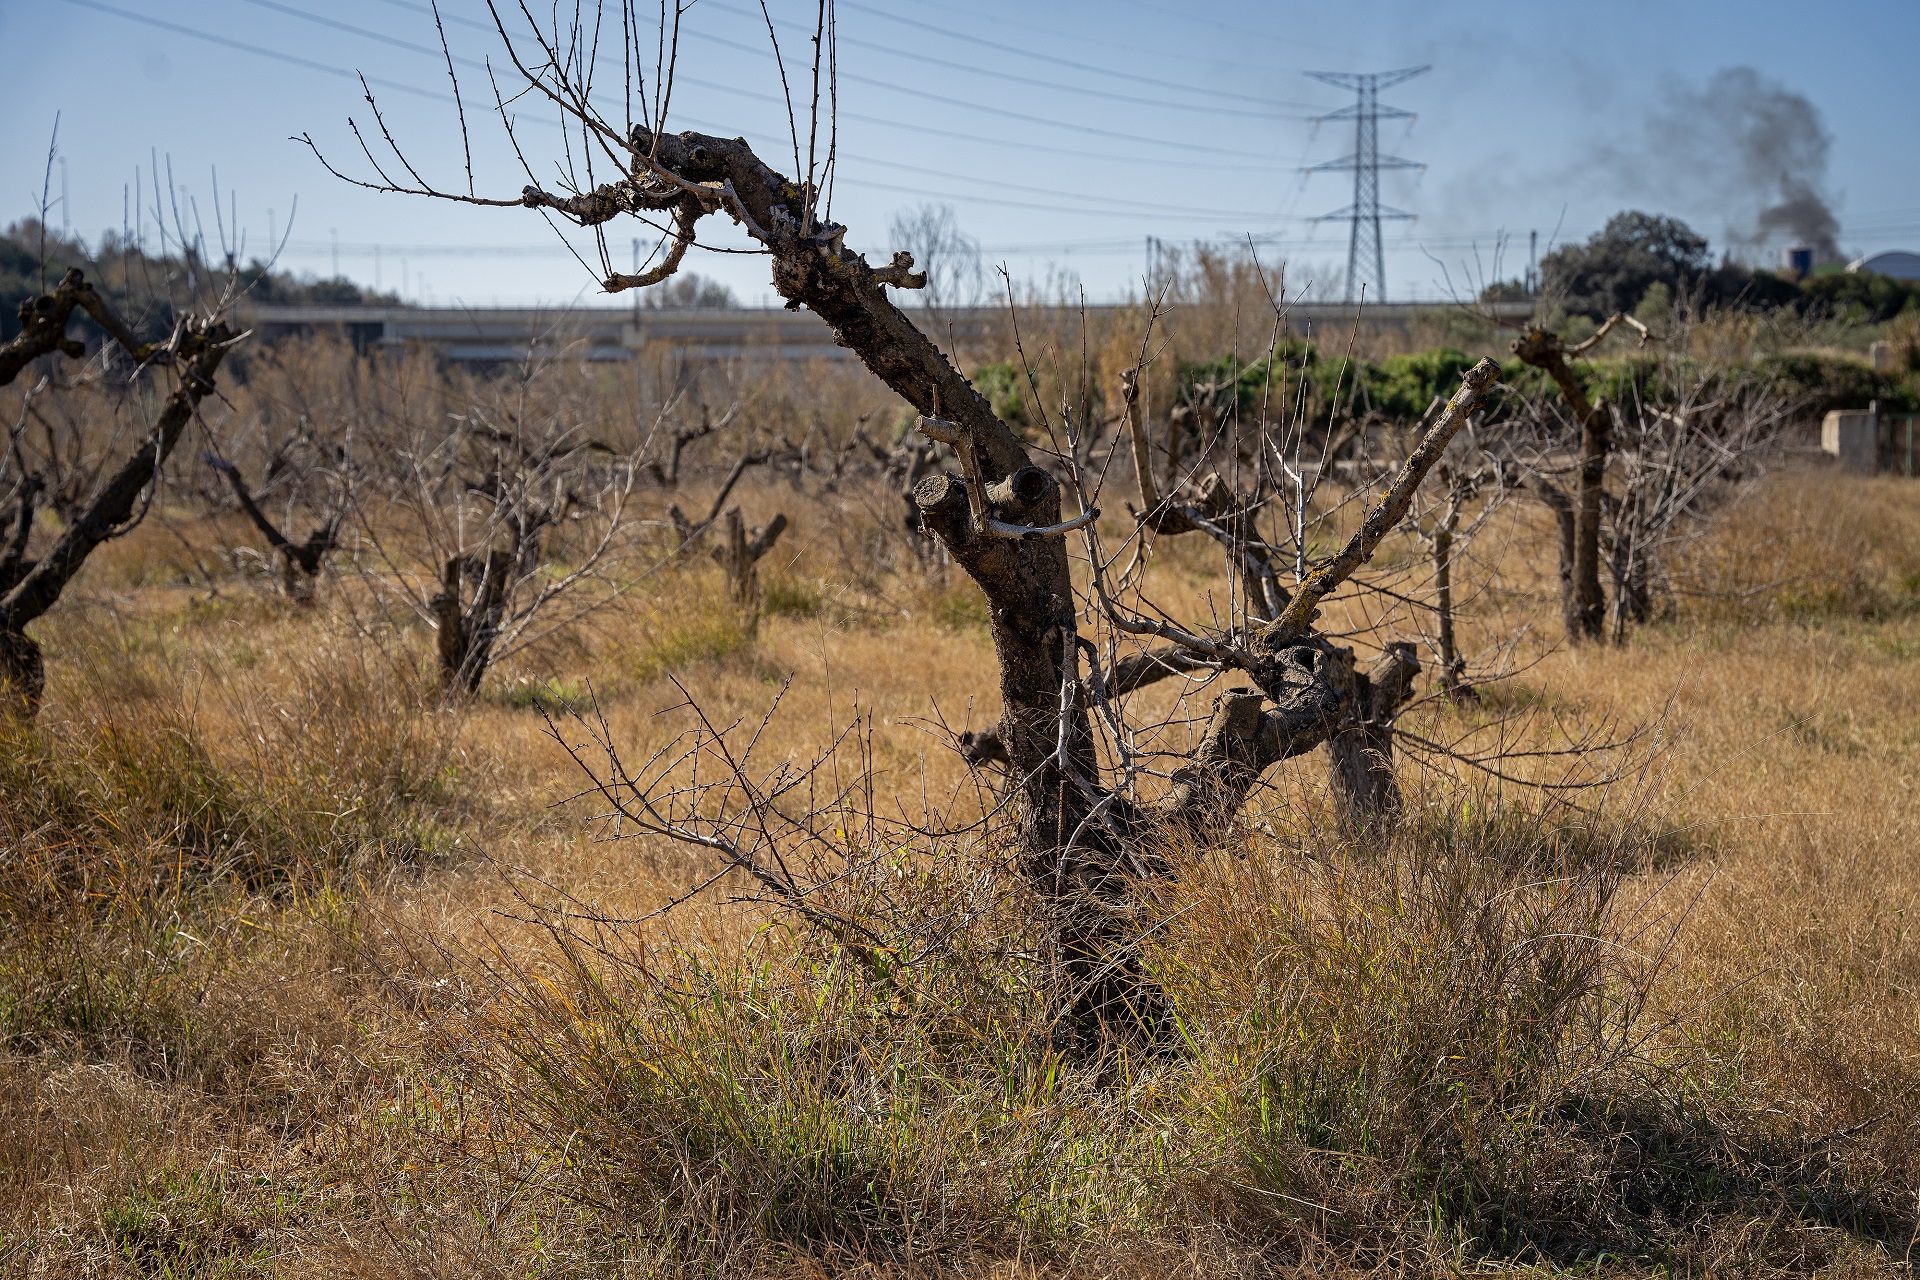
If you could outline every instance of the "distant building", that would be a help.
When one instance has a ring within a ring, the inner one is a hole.
[[[1865,411],[1832,410],[1823,419],[1821,444],[1824,451],[1836,458],[1841,470],[1860,475],[1889,474],[1915,477],[1920,471],[1920,415],[1881,412],[1877,400]]]
[[[1912,252],[1895,250],[1882,252],[1863,257],[1849,264],[1846,269],[1850,273],[1871,273],[1907,281],[1920,281],[1920,255]]]

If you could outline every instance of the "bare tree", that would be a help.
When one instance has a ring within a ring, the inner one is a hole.
[[[1339,729],[1328,738],[1330,785],[1343,819],[1351,825],[1363,825],[1397,815],[1403,801],[1394,765],[1393,723],[1400,710],[1412,699],[1420,667],[1415,645],[1406,641],[1389,642],[1376,665],[1366,672],[1356,670],[1351,651],[1341,651],[1341,660],[1329,665],[1330,673],[1339,682],[1343,713]]]
[[[1606,494],[1604,555],[1610,576],[1609,636],[1618,643],[1629,626],[1652,621],[1669,591],[1665,568],[1681,545],[1709,530],[1715,517],[1777,461],[1778,446],[1800,405],[1765,376],[1669,356],[1632,381],[1620,409],[1616,436],[1619,465],[1618,492]]]
[[[757,622],[760,600],[757,565],[769,552],[790,523],[784,513],[777,513],[767,525],[749,530],[738,508],[731,508],[726,514],[726,539],[712,550],[713,558],[721,565],[726,576],[731,598]]]
[[[1434,627],[1430,641],[1437,664],[1436,686],[1454,702],[1475,698],[1474,685],[1467,677],[1467,660],[1461,652],[1457,631],[1459,611],[1455,570],[1516,485],[1519,470],[1504,454],[1508,446],[1504,423],[1491,428],[1483,415],[1469,425],[1437,468],[1438,490],[1426,489],[1417,499],[1407,526],[1426,547],[1430,561]],[[1429,418],[1441,405],[1437,399],[1428,411]]]
[[[1341,726],[1338,648],[1315,629],[1321,610],[1406,515],[1416,489],[1500,373],[1491,360],[1476,366],[1335,555],[1317,558],[1306,534],[1310,489],[1299,466],[1300,433],[1262,443],[1268,496],[1281,491],[1273,476],[1300,476],[1280,509],[1292,535],[1292,589],[1216,626],[1179,622],[1152,611],[1116,560],[1153,533],[1143,518],[1110,557],[1097,527],[1100,479],[1081,466],[1084,426],[1070,406],[1041,425],[1058,436],[1067,478],[1055,477],[885,292],[926,286],[907,251],[876,268],[845,247],[846,229],[828,216],[834,120],[820,118],[832,95],[832,5],[821,6],[811,140],[827,125],[825,152],[810,140],[805,169],[790,178],[772,169],[743,139],[665,130],[671,62],[663,52],[650,90],[606,112],[598,106],[591,43],[599,22],[587,16],[570,36],[556,37],[532,23],[511,35],[496,12],[498,32],[527,92],[546,99],[582,138],[566,188],[552,192],[533,180],[511,199],[436,189],[407,164],[408,183],[365,178],[363,185],[478,204],[526,207],[596,229],[621,216],[672,218],[657,265],[638,276],[603,271],[607,291],[653,285],[678,269],[702,219],[718,214],[738,224],[771,260],[773,286],[790,304],[814,310],[877,377],[918,411],[923,433],[955,450],[960,472],[923,475],[912,491],[922,524],[987,595],[997,662],[1000,739],[1013,777],[1020,867],[1047,923],[1063,1019],[1084,1031],[1154,1022],[1154,997],[1141,978],[1124,909],[1133,879],[1163,866],[1168,844],[1216,840],[1272,765],[1316,747]],[[1121,638],[1160,640],[1186,661],[1246,679],[1219,696],[1198,738],[1152,797],[1109,683]],[[1090,592],[1075,588],[1071,550],[1076,532],[1090,572]],[[639,14],[626,4],[606,30],[634,31]],[[624,85],[636,84],[634,46],[623,40]],[[661,49],[677,49],[678,9],[662,31]],[[1095,619],[1095,637],[1081,634],[1081,618]]]
[[[396,601],[434,629],[441,684],[450,694],[476,693],[490,666],[598,608],[616,591],[604,575],[635,523],[629,503],[647,442],[602,439],[587,433],[588,414],[577,408],[553,358],[531,358],[514,376],[476,381],[451,412],[433,399],[422,405],[398,400],[377,451],[385,460],[355,487],[354,504],[363,551],[354,562],[379,599]]]
[[[750,468],[768,464],[774,457],[772,449],[744,449],[722,483],[713,500],[705,517],[697,522],[688,517],[678,504],[670,506],[669,517],[674,527],[680,552],[690,550],[719,520],[735,487]]]
[[[646,471],[659,486],[666,488],[677,488],[680,479],[682,458],[687,447],[725,428],[739,411],[740,405],[736,400],[716,421],[708,404],[703,401],[699,404],[699,422],[690,426],[675,425],[668,443],[667,456],[665,462],[655,459],[646,463]]]
[[[1563,606],[1570,638],[1623,640],[1628,627],[1652,620],[1662,591],[1663,565],[1678,543],[1701,533],[1726,502],[1768,467],[1797,404],[1764,373],[1692,357],[1684,324],[1659,343],[1652,358],[1636,361],[1621,371],[1622,394],[1615,403],[1590,400],[1563,357],[1591,349],[1618,322],[1633,326],[1648,341],[1646,327],[1628,317],[1616,316],[1578,347],[1561,348],[1551,333],[1535,328],[1516,341],[1515,350],[1550,373],[1559,391],[1559,404],[1543,398],[1515,406],[1514,425],[1534,428],[1533,440],[1513,443],[1528,485],[1556,515]],[[1570,496],[1557,480],[1568,468],[1557,460],[1559,442],[1576,431],[1580,442],[1576,493]]]
[[[24,301],[19,311],[23,330],[0,348],[0,385],[10,384],[38,357],[56,352],[71,358],[85,357],[85,344],[67,333],[75,309],[89,315],[133,363],[134,376],[170,377],[174,385],[145,424],[144,440],[74,508],[58,538],[37,557],[31,556],[37,502],[49,484],[27,459],[22,440],[38,386],[28,392],[0,463],[0,483],[10,483],[11,532],[0,552],[0,700],[11,714],[32,716],[44,692],[45,670],[40,648],[24,628],[49,611],[98,545],[127,533],[142,520],[153,502],[161,474],[227,353],[240,339],[220,317],[232,297],[231,287],[208,314],[184,316],[164,343],[142,343],[76,269],[69,270],[52,293]]]
[[[241,471],[233,462],[209,452],[204,460],[227,480],[241,509],[281,560],[281,587],[290,598],[303,602],[312,600],[314,584],[328,556],[339,548],[341,528],[350,507],[350,498],[344,487],[338,498],[301,543],[292,542],[261,509]]]
[[[942,203],[928,203],[894,215],[889,226],[889,242],[910,253],[926,282],[919,296],[937,335],[942,337],[958,313],[981,305],[987,283],[978,242],[961,230],[952,206]]]
[[[1554,332],[1538,326],[1527,329],[1511,346],[1520,361],[1545,371],[1557,386],[1578,431],[1578,461],[1575,492],[1570,497],[1545,472],[1536,472],[1535,488],[1556,516],[1560,528],[1562,606],[1569,639],[1575,643],[1604,636],[1606,604],[1600,581],[1600,545],[1604,482],[1613,441],[1611,412],[1604,401],[1592,401],[1567,361],[1596,347],[1617,325],[1626,324],[1638,330],[1644,343],[1649,336],[1645,324],[1617,312],[1586,340],[1568,347]]]

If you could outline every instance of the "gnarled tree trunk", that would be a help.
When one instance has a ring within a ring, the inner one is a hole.
[[[1343,819],[1352,826],[1366,826],[1394,816],[1401,808],[1402,798],[1393,763],[1393,721],[1400,708],[1413,696],[1413,683],[1421,668],[1415,647],[1410,641],[1389,642],[1377,663],[1367,673],[1356,670],[1351,650],[1338,650],[1339,658],[1330,669],[1339,676],[1343,695],[1343,727],[1328,740],[1330,785]]]
[[[924,429],[956,448],[966,474],[921,477],[911,495],[921,521],[987,596],[1002,707],[996,734],[1016,787],[1019,863],[1049,925],[1061,975],[1059,1015],[1081,1031],[1154,1020],[1152,992],[1142,984],[1125,908],[1133,878],[1153,872],[1166,842],[1210,839],[1241,807],[1266,768],[1320,744],[1335,728],[1342,695],[1330,676],[1331,650],[1311,629],[1318,605],[1356,569],[1405,515],[1416,487],[1499,372],[1483,360],[1345,549],[1288,597],[1271,601],[1274,615],[1228,655],[1251,683],[1219,698],[1206,734],[1159,805],[1143,806],[1101,783],[1075,591],[1063,534],[1096,512],[1063,523],[1060,485],[1032,462],[1019,437],[995,415],[989,403],[886,296],[885,287],[922,287],[907,253],[878,270],[844,246],[845,229],[818,218],[813,190],[773,172],[743,141],[696,133],[656,134],[636,125],[626,137],[634,168],[628,177],[581,195],[559,196],[528,187],[521,201],[595,226],[623,213],[674,211],[675,245],[660,266],[642,275],[609,277],[610,291],[656,283],[674,269],[701,216],[724,211],[770,252],[774,286],[791,307],[807,306],[884,383],[920,412]]]
[[[435,620],[438,663],[442,689],[450,693],[476,694],[492,658],[492,650],[507,603],[507,596],[516,556],[512,551],[497,548],[489,550],[484,559],[457,554],[448,558],[443,567],[441,591],[430,601]],[[470,597],[464,588],[470,580],[475,585]]]
[[[243,475],[233,463],[213,454],[207,454],[206,461],[226,477],[244,514],[268,542],[280,559],[282,589],[289,598],[304,603],[312,602],[314,584],[327,556],[338,547],[339,530],[345,515],[345,504],[310,532],[304,543],[294,543],[268,518],[258,505]]]
[[[128,531],[142,513],[159,469],[171,455],[236,337],[222,322],[211,320],[184,323],[166,354],[178,377],[143,443],[120,466],[44,555],[33,561],[25,559],[38,478],[23,484],[19,525],[0,565],[0,709],[27,718],[36,713],[44,691],[45,665],[37,644],[24,629],[50,609],[96,547]],[[0,348],[0,386],[10,381],[35,357],[55,350],[72,355],[78,344],[63,338],[72,310],[82,308],[137,357],[152,357],[155,349],[137,342],[75,270],[69,271],[55,294],[21,304],[24,332]]]
[[[1554,515],[1556,526],[1557,577],[1564,626],[1570,639],[1580,637],[1580,616],[1574,589],[1574,569],[1577,534],[1574,502],[1561,488],[1545,478],[1536,478],[1532,485],[1533,491]]]
[[[1604,637],[1607,606],[1600,579],[1602,518],[1605,499],[1604,487],[1613,435],[1613,413],[1604,401],[1591,401],[1567,361],[1593,348],[1617,326],[1627,324],[1647,339],[1646,326],[1617,312],[1588,339],[1568,348],[1554,332],[1537,327],[1528,330],[1511,344],[1515,355],[1525,363],[1545,371],[1554,381],[1580,430],[1577,487],[1566,514],[1555,504],[1555,515],[1562,523],[1563,604],[1570,640],[1577,642]]]
[[[1543,329],[1532,329],[1513,342],[1513,351],[1523,362],[1546,371],[1558,387],[1580,430],[1577,487],[1564,509],[1548,499],[1563,527],[1563,610],[1570,640],[1578,642],[1603,637],[1606,605],[1600,581],[1600,536],[1603,486],[1611,444],[1611,416],[1605,404],[1591,402],[1566,361],[1566,351],[1555,334]]]
[[[711,552],[714,558],[722,567],[728,583],[729,595],[742,610],[757,618],[760,604],[757,564],[769,552],[788,526],[788,517],[778,512],[767,525],[749,530],[738,508],[730,508],[725,515],[725,540]]]

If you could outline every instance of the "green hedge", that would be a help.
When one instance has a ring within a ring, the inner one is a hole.
[[[1270,421],[1290,420],[1304,380],[1306,393],[1300,405],[1310,422],[1370,417],[1404,423],[1420,419],[1436,397],[1449,397],[1477,358],[1453,348],[1439,348],[1370,362],[1325,357],[1304,343],[1289,343],[1267,357],[1250,361],[1224,360],[1182,364],[1179,371],[1181,400],[1225,410],[1228,395],[1236,400],[1243,421],[1254,421],[1265,403]],[[1763,358],[1750,364],[1724,367],[1726,378],[1757,376],[1804,403],[1810,415],[1837,408],[1864,408],[1875,399],[1889,412],[1920,412],[1920,372],[1908,370],[1879,375],[1859,359],[1838,354],[1806,353]],[[1574,362],[1575,372],[1592,396],[1605,396],[1619,404],[1639,396],[1659,400],[1672,395],[1661,383],[1676,373],[1675,365],[1644,355]],[[1517,396],[1551,391],[1547,375],[1510,357],[1503,361],[1502,385]]]

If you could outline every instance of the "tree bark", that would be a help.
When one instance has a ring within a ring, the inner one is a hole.
[[[806,306],[886,385],[943,430],[960,451],[968,475],[928,474],[912,488],[921,526],[936,537],[987,596],[1002,702],[997,738],[1017,788],[1018,862],[1058,945],[1063,1019],[1082,1031],[1154,1020],[1152,992],[1142,977],[1125,909],[1133,878],[1155,869],[1143,854],[1168,840],[1210,834],[1245,801],[1263,769],[1322,742],[1332,730],[1340,696],[1327,679],[1328,647],[1310,632],[1316,605],[1371,555],[1383,535],[1405,515],[1413,490],[1499,371],[1489,360],[1468,374],[1442,429],[1436,427],[1346,548],[1286,601],[1283,614],[1260,628],[1241,661],[1261,692],[1227,695],[1163,806],[1140,812],[1123,794],[1101,787],[1080,658],[1076,599],[1065,542],[1061,536],[1004,536],[1007,524],[1038,528],[1061,524],[1060,486],[1032,463],[1019,437],[993,414],[990,404],[888,298],[883,288],[924,286],[907,253],[878,270],[844,247],[845,228],[815,220],[812,191],[773,172],[740,140],[693,133],[656,135],[636,126],[629,135],[636,162],[628,180],[570,197],[525,189],[524,204],[560,210],[587,226],[626,212],[674,210],[684,220],[723,210],[771,252],[773,285],[791,307]]]
[[[1543,478],[1536,478],[1532,485],[1534,492],[1554,515],[1556,525],[1557,577],[1564,626],[1570,639],[1579,635],[1579,620],[1573,585],[1576,536],[1575,510],[1573,500],[1558,486]]]
[[[1603,486],[1611,444],[1611,415],[1602,404],[1590,408],[1582,428],[1579,482],[1575,513],[1572,569],[1573,589],[1573,608],[1580,638],[1595,639],[1603,637],[1606,605],[1600,582],[1600,540]]]
[[[1333,668],[1344,691],[1345,726],[1328,740],[1331,787],[1343,820],[1356,828],[1378,823],[1397,814],[1403,802],[1393,766],[1393,720],[1400,707],[1410,699],[1420,667],[1415,646],[1407,641],[1390,642],[1373,668],[1364,674],[1354,668],[1352,651],[1341,649]]]
[[[1612,414],[1604,402],[1591,402],[1567,362],[1566,351],[1556,334],[1536,327],[1515,340],[1512,350],[1523,362],[1542,369],[1552,377],[1580,429],[1578,483],[1571,504],[1571,542],[1565,610],[1569,639],[1576,642],[1604,637],[1606,603],[1600,580],[1600,537],[1604,482],[1612,441]]]
[[[506,606],[515,555],[506,549],[490,549],[483,561],[459,554],[449,557],[443,566],[442,589],[430,602],[435,617],[437,657],[442,688],[449,693],[476,694],[492,659],[492,650]],[[476,581],[472,599],[465,599],[464,584],[469,578]]]
[[[731,508],[725,514],[726,540],[711,552],[725,572],[730,595],[736,604],[757,617],[759,606],[757,563],[769,552],[788,526],[788,520],[784,513],[776,514],[767,526],[749,532],[738,508]]]
[[[1457,509],[1433,536],[1433,553],[1435,580],[1437,635],[1437,657],[1440,665],[1439,684],[1450,697],[1457,697],[1463,689],[1462,679],[1465,663],[1458,655],[1453,605],[1452,568],[1454,525],[1457,521]]]
[[[0,597],[4,595],[31,571],[34,563],[27,558],[37,507],[37,499],[44,484],[37,472],[24,475],[18,491],[13,533],[4,551],[0,553]]]
[[[190,323],[182,333],[173,358],[179,381],[164,403],[145,442],[117,470],[51,548],[0,597],[0,673],[4,673],[8,703],[14,712],[30,716],[37,710],[44,687],[44,668],[37,645],[24,634],[24,628],[51,608],[93,550],[102,543],[124,533],[137,521],[142,493],[155,483],[157,472],[171,454],[204,395],[213,388],[213,377],[235,337],[222,322]]]

